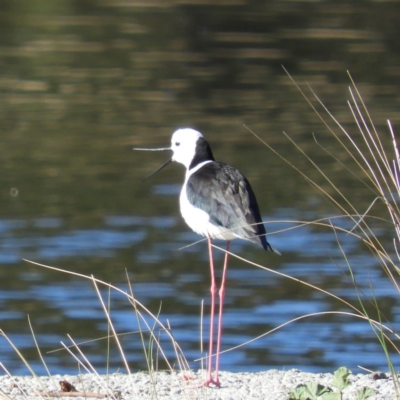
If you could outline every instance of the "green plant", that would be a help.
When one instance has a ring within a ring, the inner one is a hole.
[[[350,385],[348,378],[351,374],[351,371],[345,367],[340,367],[339,369],[334,372],[334,378],[332,382],[332,385],[337,388],[340,392],[344,389]]]
[[[316,400],[320,397],[325,398],[324,396],[330,393],[331,389],[320,384],[313,382],[308,382],[310,383],[302,384],[298,385],[290,394],[289,400]]]
[[[290,394],[289,400],[315,400],[319,399],[324,400],[341,400],[343,396],[342,391],[351,385],[351,384],[348,378],[351,374],[351,371],[345,367],[341,367],[334,372],[334,376],[331,385],[339,391],[333,391],[330,387],[314,382],[310,382],[298,385]],[[356,394],[356,400],[366,400],[376,393],[373,389],[364,387],[364,388],[358,390]]]
[[[371,397],[375,395],[375,390],[372,389],[367,387],[365,387],[363,388],[358,390],[356,394],[356,400],[366,400]]]

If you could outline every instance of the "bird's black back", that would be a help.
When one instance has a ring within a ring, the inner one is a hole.
[[[250,240],[256,243],[261,243],[265,250],[272,249],[266,239],[266,231],[262,221],[256,198],[248,180],[236,169],[232,166],[219,162],[213,161],[206,164],[189,177],[186,188],[188,199],[194,206],[203,210],[209,214],[211,223],[231,230],[240,237]]]

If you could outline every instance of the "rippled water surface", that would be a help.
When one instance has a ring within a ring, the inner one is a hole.
[[[222,355],[222,369],[233,371],[298,368],[308,371],[331,371],[343,365],[358,373],[358,366],[387,370],[386,358],[368,321],[338,312],[355,313],[349,305],[360,308],[359,297],[374,318],[374,298],[394,330],[399,326],[398,293],[374,255],[356,236],[314,224],[300,224],[320,219],[348,231],[354,226],[331,201],[327,201],[306,179],[250,133],[246,125],[341,204],[345,202],[284,134],[283,130],[298,144],[363,214],[378,195],[363,184],[368,181],[309,106],[282,69],[283,64],[309,94],[306,81],[357,141],[358,130],[346,103],[350,97],[347,70],[351,72],[375,122],[390,159],[394,157],[386,122],[389,118],[396,129],[399,124],[398,3],[390,2],[337,3],[216,1],[214,5],[199,1],[151,1],[151,6],[137,1],[37,1],[24,5],[8,0],[1,14],[0,65],[0,329],[23,354],[38,374],[46,373],[36,350],[30,325],[51,373],[78,373],[77,363],[60,345],[75,340],[99,372],[113,371],[125,368],[114,339],[107,343],[108,322],[91,276],[129,292],[171,330],[192,368],[200,368],[202,304],[204,300],[204,348],[207,344],[209,292],[207,243],[189,229],[180,218],[178,198],[185,170],[174,164],[146,182],[141,180],[169,157],[161,153],[133,153],[132,146],[153,147],[168,145],[171,133],[178,127],[191,126],[202,131],[211,144],[216,158],[235,165],[248,177],[256,193],[271,244],[282,252],[280,257],[244,241],[234,241],[230,250],[241,258],[231,257],[225,306],[223,350],[246,344]],[[146,330],[125,295],[100,285],[99,291],[115,327],[132,371],[148,369],[138,329]],[[380,201],[373,206],[372,232],[394,257],[394,230]],[[30,373],[4,335],[0,340],[0,361],[13,375]],[[147,314],[143,317],[155,331],[171,364],[177,363],[169,338]],[[52,270],[23,260],[30,260],[88,277]],[[302,284],[299,279],[345,300],[347,305],[328,294]],[[215,250],[217,266],[223,265],[223,252]],[[294,319],[269,335],[262,335]],[[341,130],[334,128],[342,140],[346,140]],[[160,355],[159,368],[167,367]],[[145,348],[150,336],[145,332]]]

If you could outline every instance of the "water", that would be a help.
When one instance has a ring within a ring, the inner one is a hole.
[[[275,275],[274,270],[315,285],[359,307],[357,293],[333,230],[311,225],[288,230],[300,222],[329,217],[339,226],[350,228],[348,220],[333,218],[341,213],[312,189],[302,177],[258,141],[243,127],[244,123],[335,197],[335,193],[281,132],[286,131],[339,186],[362,214],[377,197],[323,150],[314,139],[361,177],[360,173],[293,86],[281,68],[283,63],[300,83],[308,80],[329,108],[354,136],[357,131],[345,101],[349,98],[347,68],[355,78],[384,141],[389,146],[386,119],[398,126],[398,64],[391,15],[396,15],[396,4],[386,2],[381,20],[373,4],[359,6],[344,2],[339,9],[333,1],[322,4],[241,4],[221,6],[155,3],[149,8],[130,2],[60,2],[36,2],[34,6],[9,3],[1,25],[7,27],[0,41],[0,146],[1,152],[0,205],[0,327],[40,375],[45,373],[34,344],[28,318],[51,373],[78,373],[77,362],[62,348],[60,341],[70,345],[68,334],[77,342],[99,372],[107,372],[107,339],[108,326],[106,316],[91,280],[21,261],[25,259],[96,278],[129,292],[131,284],[136,299],[169,326],[193,369],[200,366],[201,305],[204,299],[204,347],[207,347],[209,288],[208,254],[205,241],[186,247],[201,239],[187,228],[179,215],[178,198],[184,172],[181,165],[173,165],[145,183],[140,181],[167,159],[165,154],[133,153],[131,147],[167,146],[175,128],[189,125],[201,130],[210,141],[216,157],[239,168],[252,181],[272,244],[284,254],[280,258],[250,243],[235,241],[232,246],[233,253],[272,270],[268,271],[232,257],[228,275],[223,348],[228,349],[262,337],[223,355],[221,368],[233,371],[257,371],[269,368],[300,368],[306,371],[331,371],[343,365],[357,372],[359,366],[387,370],[384,354],[368,322],[354,316],[331,313],[338,311],[353,312],[350,307],[328,295],[283,276]],[[338,233],[338,239],[352,268],[357,286],[369,300],[375,295],[385,315],[396,329],[398,321],[398,294],[378,262],[356,237]],[[120,337],[131,370],[147,369],[134,308],[123,295],[111,290],[110,306],[113,323]],[[0,339],[1,361],[14,375],[29,373],[4,337]],[[384,221],[374,221],[374,232],[393,254],[391,224]],[[109,358],[111,371],[125,368],[113,339]],[[166,333],[156,330],[170,363],[176,363],[174,352]],[[261,336],[292,319],[320,312],[284,326],[268,335]],[[387,218],[384,208],[377,202],[373,215]],[[103,300],[108,303],[108,289],[99,287]],[[216,250],[216,262],[221,266],[224,256]],[[373,305],[366,303],[367,311],[374,315]]]

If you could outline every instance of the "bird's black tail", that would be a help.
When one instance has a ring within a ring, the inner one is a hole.
[[[277,254],[277,255],[281,255],[281,253],[276,249],[271,246],[269,242],[266,242],[266,246],[265,248],[264,246],[265,250],[269,250]]]
[[[270,243],[266,240],[266,236],[267,235],[263,234],[259,236],[260,241],[261,239],[261,244],[263,245],[264,249],[268,251],[268,250],[273,252],[279,255],[281,255],[281,253],[270,245]]]

